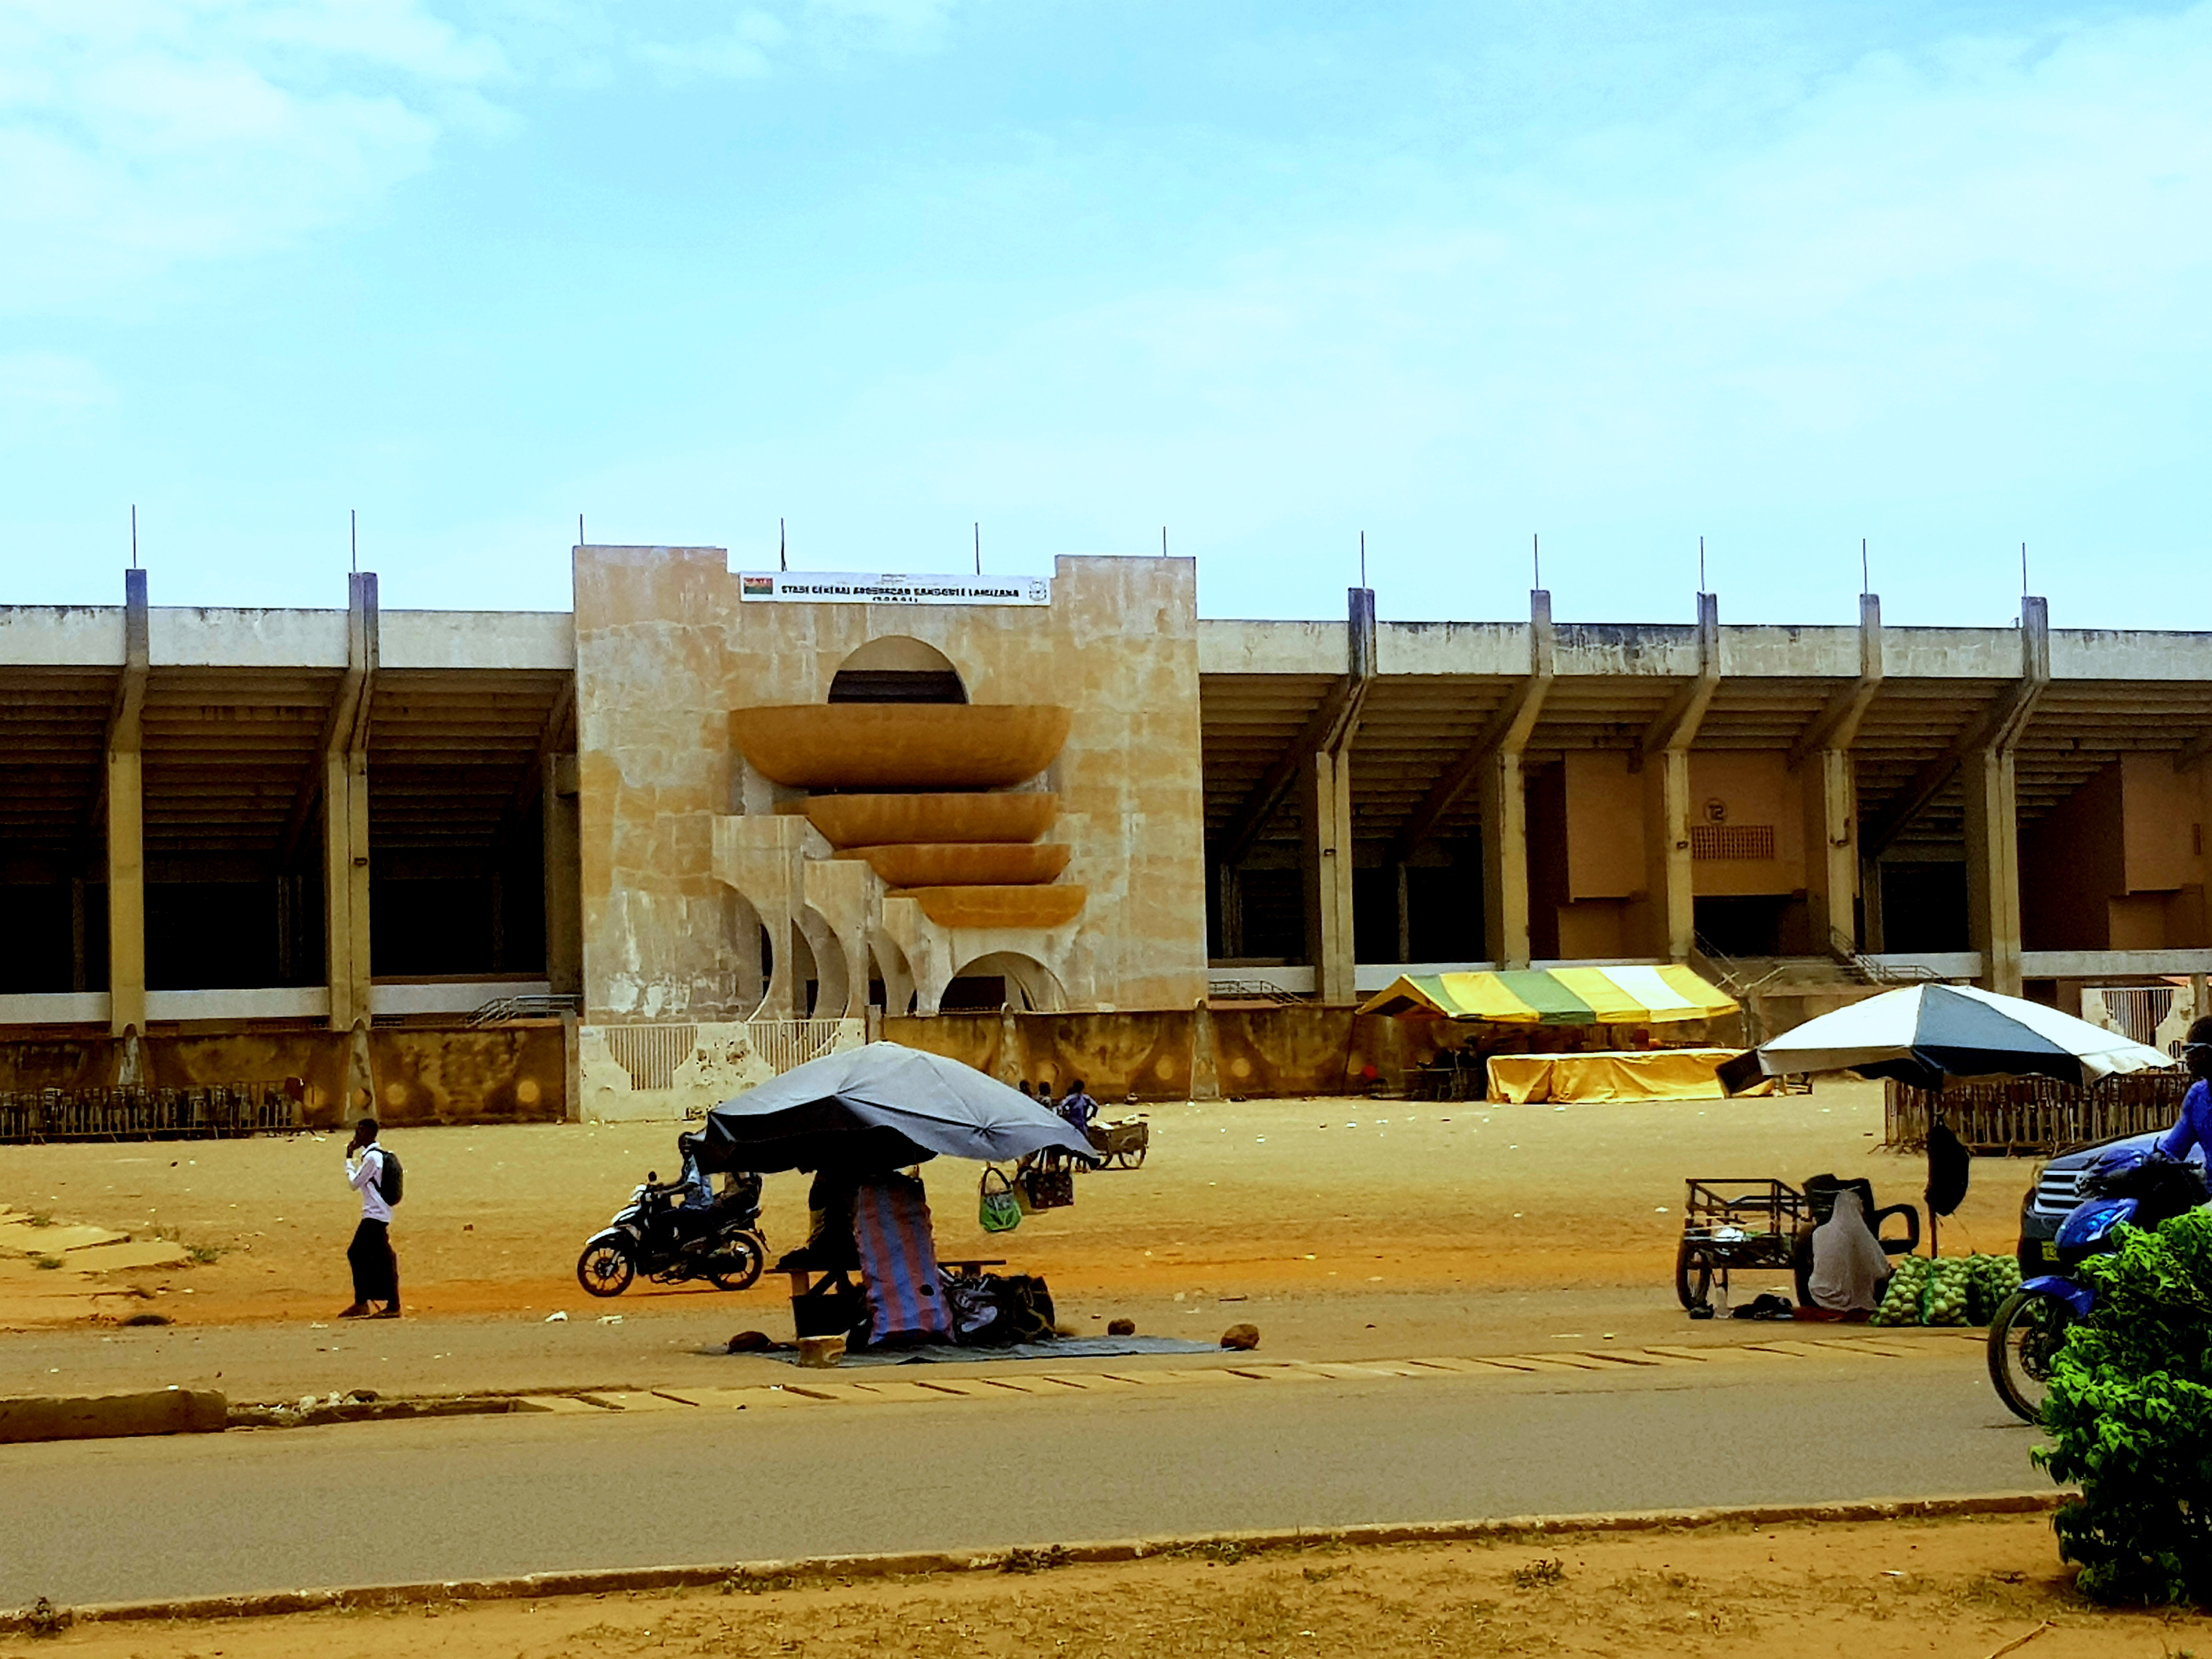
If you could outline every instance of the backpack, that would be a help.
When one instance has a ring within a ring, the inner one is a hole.
[[[391,1152],[380,1146],[380,1167],[376,1184],[380,1196],[387,1206],[396,1206],[402,1201],[404,1185],[404,1170],[398,1160]]]

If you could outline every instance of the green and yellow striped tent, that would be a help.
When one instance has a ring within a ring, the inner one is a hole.
[[[1668,965],[1592,967],[1402,975],[1362,1006],[1359,1012],[1546,1025],[1658,1024],[1721,1017],[1738,1012],[1738,1003],[1685,966]]]

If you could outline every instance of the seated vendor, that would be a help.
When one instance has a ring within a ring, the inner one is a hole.
[[[854,1206],[859,1179],[851,1170],[822,1170],[816,1172],[808,1194],[809,1236],[805,1245],[785,1254],[775,1264],[775,1271],[804,1270],[819,1272],[854,1269],[860,1265],[854,1234]]]
[[[1859,1192],[1845,1187],[1837,1191],[1830,1219],[1814,1229],[1812,1240],[1812,1267],[1808,1281],[1810,1298],[1816,1308],[1845,1316],[1869,1314],[1879,1307],[1893,1266],[1868,1224]]]

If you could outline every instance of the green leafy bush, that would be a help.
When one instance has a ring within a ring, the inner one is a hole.
[[[2052,1443],[2033,1455],[2055,1480],[2079,1482],[2083,1494],[2054,1517],[2062,1559],[2080,1565],[2079,1588],[2102,1601],[2162,1603],[2189,1600],[2212,1604],[2212,1211],[2197,1210],[2151,1231],[2123,1228],[2118,1252],[2083,1263],[2081,1273],[2099,1291],[2096,1310],[2071,1329],[2055,1365],[2042,1419]]]

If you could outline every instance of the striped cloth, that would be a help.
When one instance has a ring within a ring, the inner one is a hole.
[[[949,1337],[951,1325],[933,1249],[931,1216],[921,1181],[908,1176],[886,1175],[863,1181],[856,1190],[854,1215],[854,1237],[869,1315],[868,1344]]]
[[[1671,964],[1471,972],[1401,977],[1362,1006],[1360,1012],[1546,1025],[1655,1024],[1717,1018],[1737,1012],[1737,1003],[1686,967]]]

